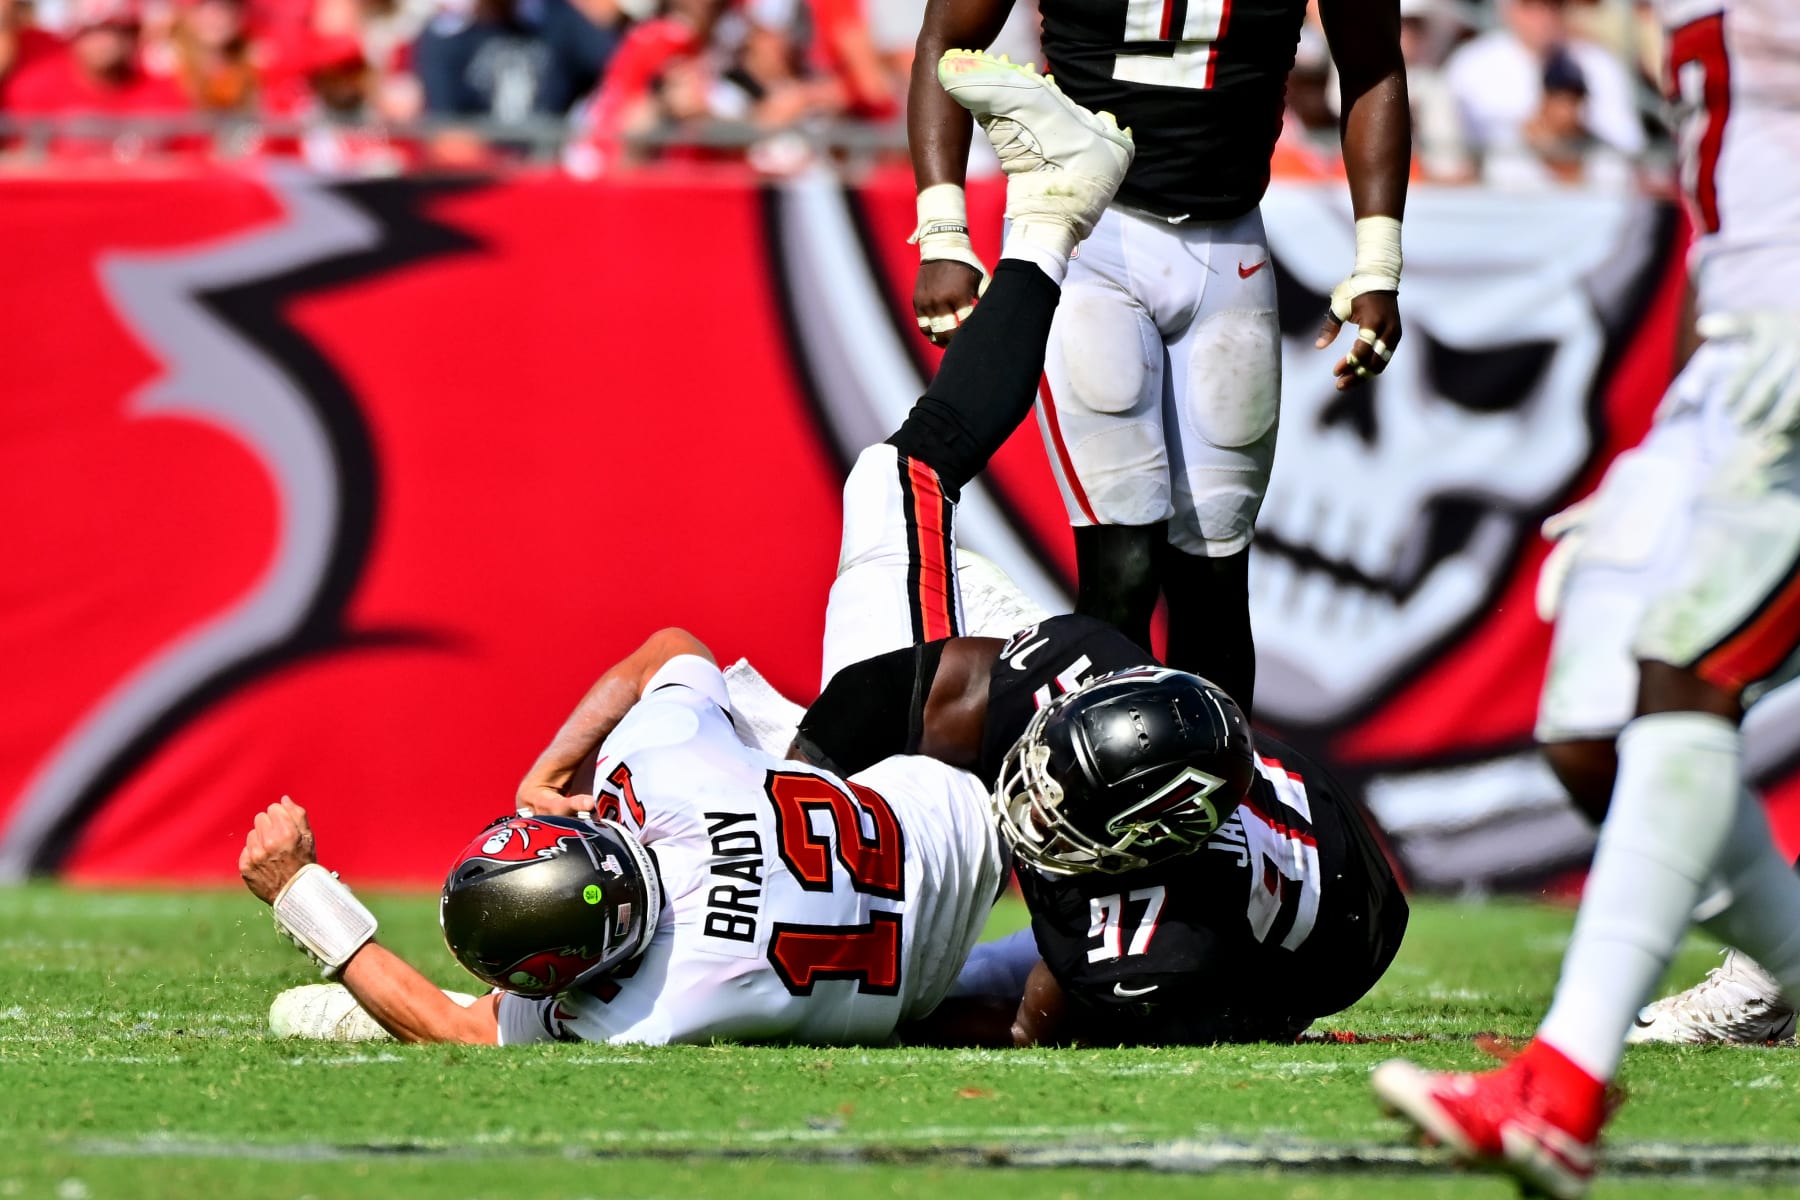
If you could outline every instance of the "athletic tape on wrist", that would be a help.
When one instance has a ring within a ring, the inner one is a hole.
[[[323,977],[335,979],[352,956],[374,937],[379,924],[374,916],[334,874],[313,862],[301,868],[280,891],[271,907],[277,927],[320,965]]]
[[[1355,224],[1356,251],[1352,274],[1333,289],[1331,296],[1331,312],[1341,321],[1349,320],[1351,303],[1355,297],[1368,292],[1398,291],[1402,269],[1401,222],[1396,218],[1385,216],[1359,218]]]
[[[963,187],[953,184],[938,184],[926,188],[917,195],[918,224],[908,241],[919,246],[921,263],[935,261],[953,261],[962,263],[977,271],[981,279],[980,290],[984,292],[990,278],[989,270],[973,250],[969,232]]]

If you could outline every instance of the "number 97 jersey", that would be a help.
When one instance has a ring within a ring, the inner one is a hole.
[[[1116,199],[1120,204],[1172,219],[1227,220],[1246,214],[1258,204],[1269,182],[1271,156],[1281,128],[1286,78],[1293,65],[1305,5],[1303,0],[1040,0],[1043,50],[1058,84],[1073,100],[1091,109],[1108,111],[1132,131],[1138,152]]]
[[[1023,869],[1019,873],[1039,951],[1066,994],[1073,1036],[1090,1043],[1197,1044],[1292,1039],[1315,1019],[1348,1007],[1369,990],[1390,964],[1404,933],[1408,908],[1396,880],[1364,820],[1333,780],[1282,744],[1259,734],[1257,775],[1245,800],[1212,837],[1191,853],[1134,873],[1053,878]]]

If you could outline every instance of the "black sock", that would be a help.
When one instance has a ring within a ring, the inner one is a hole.
[[[954,337],[933,380],[888,444],[934,468],[950,499],[985,468],[988,461],[1031,411],[1042,372],[1051,322],[1061,290],[1036,264],[1003,258],[998,264],[987,292]]]
[[[1143,526],[1095,525],[1073,530],[1079,576],[1076,612],[1108,622],[1146,650],[1150,650],[1150,623],[1160,591],[1159,548],[1167,543],[1166,521]]]
[[[1248,716],[1252,708],[1255,677],[1255,653],[1248,603],[1248,549],[1223,558],[1192,555],[1165,544],[1162,548],[1162,590],[1168,602],[1168,628],[1167,665],[1202,676],[1223,689]]]

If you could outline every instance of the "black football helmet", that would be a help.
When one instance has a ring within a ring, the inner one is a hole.
[[[626,829],[613,821],[515,815],[492,823],[464,849],[449,872],[440,900],[440,922],[448,948],[467,970],[493,987],[532,997],[555,995],[615,970],[646,950],[655,933],[662,908],[662,889],[657,867],[648,850]]]
[[[1248,792],[1255,771],[1250,726],[1235,702],[1218,687],[1194,675],[1158,666],[1113,672],[1061,696],[1039,710],[1004,759],[992,800],[1000,831],[1019,859],[1048,874],[1123,873],[1190,851],[1211,835]]]

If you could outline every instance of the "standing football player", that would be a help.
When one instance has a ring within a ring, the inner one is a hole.
[[[1004,880],[1003,858],[981,782],[944,762],[920,756],[893,757],[845,779],[742,741],[725,681],[703,645],[673,629],[659,635],[596,682],[531,769],[518,795],[522,813],[486,828],[458,857],[443,891],[441,914],[446,941],[461,964],[499,991],[465,1006],[373,940],[377,922],[346,886],[317,864],[305,815],[287,798],[258,816],[239,862],[247,886],[273,908],[276,922],[348,990],[305,1012],[293,1031],[331,1037],[354,1006],[401,1040],[515,1044],[549,1038],[659,1043],[729,1039],[868,1043],[932,1012],[954,981]],[[1058,289],[1052,279],[1111,198],[1132,158],[1131,139],[1109,118],[1079,108],[1041,78],[979,56],[946,56],[943,84],[996,135],[1032,145],[1029,157],[1001,150],[1014,219],[989,320],[1038,318],[1040,347]],[[903,578],[891,595],[903,621],[950,619],[946,576]],[[890,485],[910,484],[921,528],[935,529],[931,482],[887,447]],[[941,376],[976,380],[1003,365],[977,340],[950,355]],[[871,573],[868,564],[839,578],[852,591]],[[592,819],[543,814],[588,808]],[[584,807],[568,793],[591,785]]]
[[[1566,777],[1581,774],[1578,743],[1616,749],[1616,775],[1606,754],[1585,768],[1589,778],[1613,776],[1610,805],[1552,1006],[1531,1045],[1501,1070],[1478,1074],[1437,1074],[1397,1061],[1379,1067],[1373,1082],[1383,1102],[1466,1156],[1506,1170],[1555,1197],[1578,1197],[1591,1181],[1610,1083],[1639,1008],[1657,983],[1704,896],[1705,928],[1755,957],[1789,997],[1800,997],[1800,879],[1774,848],[1759,800],[1745,787],[1740,724],[1745,708],[1800,668],[1800,240],[1800,15],[1780,0],[1665,0],[1670,90],[1689,110],[1680,135],[1681,166],[1700,234],[1690,258],[1702,343],[1671,386],[1642,445],[1613,464],[1600,487],[1560,591],[1556,634],[1540,719],[1540,738],[1565,745],[1557,754]]]
[[[1079,104],[1111,111],[1134,132],[1138,156],[1115,200],[1070,267],[1043,376],[1038,418],[1074,533],[1079,577],[1077,611],[1109,621],[1144,646],[1159,595],[1168,601],[1167,662],[1213,680],[1250,711],[1255,669],[1248,601],[1248,552],[1275,451],[1281,360],[1275,277],[1258,205],[1266,188],[1306,0],[1040,0],[1043,48],[1058,84]],[[1330,346],[1345,322],[1358,327],[1357,339],[1334,367],[1338,388],[1351,388],[1381,371],[1400,339],[1401,230],[1410,156],[1410,118],[1396,0],[1321,0],[1319,11],[1341,81],[1342,141],[1355,221],[1356,261],[1333,295],[1317,345]],[[947,48],[988,46],[1005,19],[1013,0],[930,0],[917,46],[907,126],[917,185],[919,268],[913,305],[922,331],[942,345],[970,315],[989,277],[970,244],[962,187],[970,141],[969,117],[937,85],[932,71]]]

